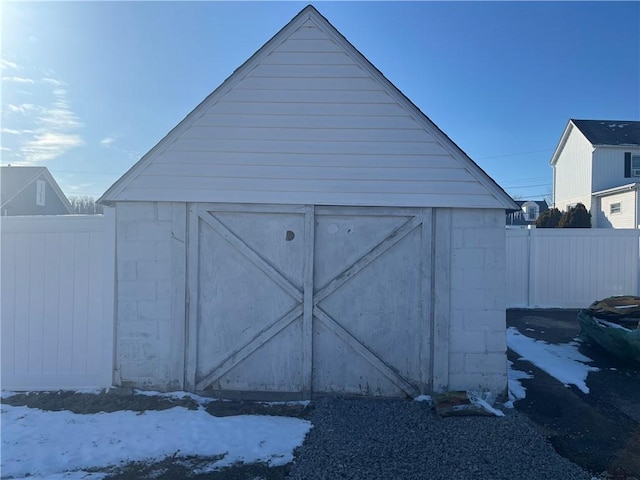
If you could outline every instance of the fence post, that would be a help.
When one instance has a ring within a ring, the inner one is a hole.
[[[103,319],[104,337],[103,365],[105,366],[104,381],[109,385],[113,385],[117,383],[114,377],[115,372],[116,358],[115,344],[116,338],[116,314],[117,310],[116,285],[117,278],[116,261],[116,216],[115,207],[104,207],[103,214],[103,229],[102,234],[104,238],[104,289],[103,293],[104,303],[104,315]]]
[[[528,282],[527,289],[528,293],[527,304],[528,308],[535,306],[537,301],[536,294],[537,293],[535,288],[536,282],[535,280],[537,259],[536,230],[536,225],[528,225],[528,255],[529,259],[528,270]]]

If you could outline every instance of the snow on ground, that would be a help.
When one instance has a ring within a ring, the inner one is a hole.
[[[1,412],[1,465],[2,478],[25,477],[50,480],[88,478],[97,480],[105,474],[93,474],[85,477],[82,471],[92,468],[102,468],[132,461],[158,461],[170,455],[206,457],[224,455],[221,460],[212,460],[210,470],[239,462],[248,463],[265,462],[273,466],[286,464],[293,460],[293,450],[301,444],[311,427],[310,422],[296,418],[246,415],[225,417],[214,417],[202,409],[192,411],[179,406],[168,410],[139,412],[127,411],[92,414],[77,414],[67,411],[52,412],[20,406],[16,407],[3,404]]]
[[[526,398],[526,388],[522,385],[521,380],[534,378],[533,376],[525,372],[513,368],[513,362],[508,361],[508,400],[504,405],[508,408],[513,408],[514,402]]]
[[[546,342],[528,337],[522,334],[514,327],[508,327],[507,332],[507,343],[509,348],[517,353],[523,359],[529,361],[565,385],[573,384],[584,393],[589,393],[589,389],[586,384],[587,373],[600,370],[588,365],[592,360],[578,352],[578,345],[575,341],[567,344],[550,344]]]

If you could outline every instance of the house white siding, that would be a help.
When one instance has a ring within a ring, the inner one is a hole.
[[[554,171],[554,206],[564,212],[568,205],[573,205],[577,203],[582,203],[590,210],[591,206],[592,145],[577,128],[572,127],[564,147],[557,161]]]
[[[487,180],[442,133],[427,120],[362,57],[329,27],[315,18],[310,18],[273,40],[273,47],[257,53],[174,130],[161,150],[150,152],[148,163],[143,161],[136,175],[108,200],[270,203],[283,204],[420,206],[478,208],[503,208],[502,202],[496,198],[504,194]]]
[[[600,197],[597,203],[598,207],[597,212],[597,228],[637,228],[637,190],[631,190]],[[619,212],[611,213],[611,208],[612,204],[619,205]]]
[[[640,181],[640,177],[625,177],[624,160],[625,152],[630,152],[634,155],[640,155],[640,148],[618,147],[600,147],[596,146],[593,153],[593,177],[592,184],[593,192],[604,190],[631,183]]]

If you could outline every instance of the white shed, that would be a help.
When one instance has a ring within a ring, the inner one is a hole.
[[[506,387],[505,294],[505,209],[518,209],[512,199],[341,35],[313,6],[307,6],[227,79],[103,195],[100,202],[115,206],[117,231],[117,284],[116,383],[141,388],[184,389],[217,395],[302,398],[329,393],[403,397],[458,388],[502,393]]]

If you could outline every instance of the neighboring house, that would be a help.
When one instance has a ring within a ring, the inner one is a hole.
[[[506,225],[508,226],[512,225],[516,226],[533,225],[537,219],[541,214],[550,208],[545,200],[538,201],[528,200],[515,201],[521,209],[511,212],[507,212],[506,217]]]
[[[638,183],[640,183],[640,121],[574,120],[570,119],[550,162],[554,172],[553,193],[555,207],[563,211],[581,202],[592,212],[592,227],[607,228],[638,228],[640,217],[640,205],[638,193]]]
[[[72,206],[46,167],[16,166],[1,166],[0,171],[0,187],[1,205],[0,210],[2,216],[45,215],[64,215],[73,213]]]
[[[442,390],[477,390],[504,393],[507,383],[505,312],[505,210],[519,208],[511,198],[323,17],[314,7],[307,6],[228,78],[104,194],[98,202],[115,207],[117,260],[116,383],[152,389],[184,389],[222,396],[256,395],[260,398],[308,398],[313,394],[348,394],[382,396],[410,396]]]

